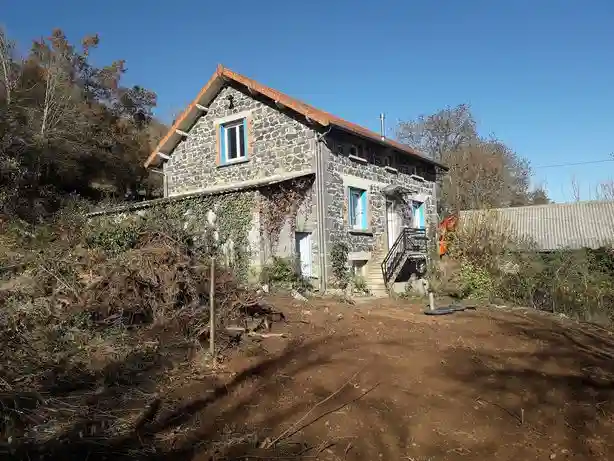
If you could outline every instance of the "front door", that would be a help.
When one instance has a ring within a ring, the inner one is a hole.
[[[388,200],[386,203],[387,229],[388,241],[388,248],[391,249],[399,234],[400,229],[398,213],[396,203],[393,201]]]
[[[312,271],[312,234],[305,232],[296,232],[296,247],[298,255],[298,259],[300,266],[300,272],[303,277],[311,277],[313,272]]]

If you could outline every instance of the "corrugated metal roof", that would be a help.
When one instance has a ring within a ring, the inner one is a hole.
[[[565,248],[595,248],[614,243],[614,201],[588,201],[581,202],[541,205],[494,209],[488,211],[496,213],[503,223],[515,237],[530,240],[541,250],[547,251]],[[484,211],[473,210],[461,212],[461,221]]]

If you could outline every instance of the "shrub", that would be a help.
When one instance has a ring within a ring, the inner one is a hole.
[[[505,258],[519,251],[530,251],[534,245],[532,241],[517,238],[511,229],[510,223],[501,219],[495,211],[476,212],[460,220],[457,228],[449,237],[450,256],[460,261],[465,261],[475,266],[497,271]]]
[[[140,231],[139,226],[133,220],[116,224],[111,224],[107,223],[93,226],[87,234],[85,242],[88,247],[93,248],[98,248],[106,253],[114,255],[135,248],[139,239]]]
[[[610,258],[611,252],[607,248],[597,250],[563,250],[550,254],[535,254],[523,256],[520,270],[515,274],[502,274],[498,288],[503,298],[543,310],[565,314],[578,319],[611,323],[614,319],[613,303],[614,299],[614,273],[609,269],[611,262]]]
[[[492,297],[495,291],[495,283],[492,275],[486,268],[478,266],[468,261],[464,261],[461,265],[460,272],[460,293],[462,297],[477,299],[488,299]]]
[[[301,275],[298,266],[298,262],[291,258],[273,257],[271,263],[264,266],[261,271],[260,278],[261,282],[276,287],[284,289],[296,289],[300,291],[307,291],[312,288],[310,282]]]
[[[538,253],[530,241],[514,238],[510,228],[499,220],[495,212],[484,211],[473,215],[462,223],[451,238],[450,255],[459,265],[455,272],[460,296],[487,299],[498,299],[547,311],[561,313],[578,319],[605,322],[614,322],[614,262],[614,253],[611,248],[575,250],[561,250],[550,254]]]
[[[366,280],[363,276],[359,275],[355,275],[352,279],[352,284],[355,291],[361,293],[369,293],[369,291],[368,286]]]
[[[348,258],[349,252],[348,245],[343,242],[334,242],[331,246],[331,252],[330,256],[333,276],[339,288],[344,289],[347,287],[350,280],[350,275],[348,267]]]

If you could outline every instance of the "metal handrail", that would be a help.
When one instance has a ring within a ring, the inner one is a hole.
[[[381,264],[382,274],[386,285],[388,284],[395,269],[402,261],[408,252],[422,252],[426,253],[426,230],[406,227],[404,227],[397,238],[384,259]]]

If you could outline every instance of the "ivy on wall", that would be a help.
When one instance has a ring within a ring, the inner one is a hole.
[[[313,177],[301,177],[267,186],[260,189],[262,200],[260,200],[260,232],[266,246],[267,256],[273,256],[275,250],[279,241],[280,233],[287,221],[289,224],[292,236],[296,230],[296,225],[298,212],[302,205],[306,204],[306,209],[310,209],[311,191],[314,179]]]
[[[155,227],[179,238],[185,239],[187,244],[210,248],[211,241],[207,241],[207,213],[212,209],[217,216],[217,229],[219,233],[221,246],[232,242],[232,268],[239,278],[247,281],[252,256],[249,235],[252,225],[254,210],[260,213],[260,236],[270,257],[279,242],[280,233],[285,224],[289,223],[291,233],[295,233],[298,211],[304,204],[309,211],[313,177],[305,177],[286,181],[261,188],[257,191],[236,192],[219,195],[206,195],[159,203],[145,209],[108,214],[94,218],[91,224],[92,229],[88,244],[110,253],[118,253],[134,247],[142,230],[155,223]],[[261,198],[256,208],[256,198],[259,193]],[[221,252],[216,251],[219,257]]]
[[[189,237],[195,245],[204,244],[207,225],[207,213],[212,209],[218,217],[217,224],[221,245],[229,241],[233,241],[233,269],[240,279],[247,280],[251,256],[249,237],[255,203],[254,191],[219,195],[202,196],[158,204],[143,210],[104,215],[93,219],[90,226],[94,229],[87,243],[111,253],[122,251],[130,248],[136,243],[139,233],[151,223],[160,228],[167,227],[169,232],[176,231],[174,237],[185,239]]]

